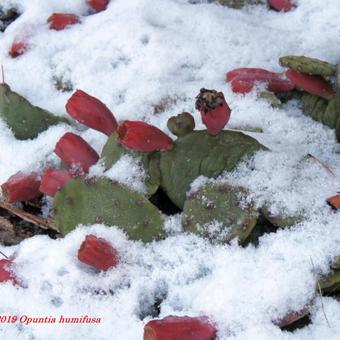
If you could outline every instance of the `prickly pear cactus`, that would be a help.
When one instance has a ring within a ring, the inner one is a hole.
[[[260,150],[265,150],[266,148],[253,138],[240,132],[232,131],[222,131],[216,136],[209,135],[206,130],[200,130],[191,132],[183,137],[179,137],[175,142],[175,147],[170,151],[162,153],[160,159],[161,181],[161,186],[173,203],[182,209],[186,198],[186,193],[194,179],[201,175],[212,178],[218,176],[224,171],[232,170],[243,157],[249,156]]]
[[[195,122],[193,117],[190,113],[184,112],[181,113],[176,116],[174,116],[169,118],[167,124],[168,129],[175,135],[178,136],[183,136],[189,133],[194,130],[195,126]]]
[[[140,240],[147,242],[164,237],[165,233],[163,226],[163,219],[160,211],[143,196],[123,185],[112,182],[106,178],[94,178],[87,180],[78,178],[71,181],[57,193],[54,200],[55,218],[55,222],[63,234],[65,234],[72,230],[79,224],[89,224],[102,223],[108,225],[113,225],[123,229],[131,240]]]
[[[303,112],[315,120],[321,122],[327,107],[328,103],[325,99],[313,95],[308,93],[303,93],[301,99],[303,106]]]
[[[286,67],[302,72],[313,75],[330,76],[334,76],[336,68],[335,65],[329,63],[318,59],[301,56],[286,56],[279,58],[279,61],[282,66]]]
[[[340,96],[338,95],[331,99],[328,103],[327,107],[323,116],[322,121],[323,123],[331,128],[336,128],[337,124],[338,119],[339,121],[340,115]]]
[[[115,134],[112,134],[108,139],[102,151],[101,158],[103,162],[106,169],[112,168],[112,165],[118,161],[122,155],[129,155],[140,160],[141,164],[146,172],[147,178],[145,184],[147,191],[147,196],[151,196],[152,194],[156,192],[160,184],[159,156],[158,152],[151,153],[147,153],[135,151],[131,149],[126,148],[118,143],[117,143]]]
[[[11,130],[16,138],[21,140],[32,139],[38,136],[38,134],[46,130],[51,126],[60,123],[68,123],[67,119],[60,117],[56,117],[47,111],[33,105],[23,97],[12,91],[7,84],[0,84],[0,116]]]
[[[234,187],[225,183],[219,184],[216,183],[207,185],[190,194],[184,205],[182,222],[185,230],[199,235],[209,239],[213,242],[222,243],[228,242],[236,237],[242,242],[247,238],[255,226],[259,215],[257,210],[251,203],[240,203],[243,197],[247,195],[246,190],[240,187]]]

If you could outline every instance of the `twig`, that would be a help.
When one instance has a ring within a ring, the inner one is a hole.
[[[317,281],[318,288],[319,292],[320,300],[323,313],[324,316],[326,321],[329,328],[331,328],[330,324],[326,315],[324,306],[323,301],[323,299],[321,287],[319,281]],[[311,263],[314,273],[315,271],[315,267],[311,256],[310,259]]]
[[[7,210],[13,214],[28,222],[36,225],[41,228],[46,230],[50,229],[56,231],[60,234],[60,231],[52,219],[47,218],[43,218],[26,212],[21,209],[14,207],[11,205],[3,201],[0,201],[0,207]]]
[[[7,257],[4,253],[0,251],[0,254],[7,259],[8,259],[8,255]]]
[[[314,156],[308,152],[307,157],[311,158],[316,161],[324,167],[332,176],[336,177],[336,175],[330,167],[324,163]]]

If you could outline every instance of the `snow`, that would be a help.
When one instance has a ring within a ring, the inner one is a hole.
[[[194,110],[194,98],[202,87],[223,91],[233,113],[227,128],[254,127],[262,129],[262,133],[246,132],[272,150],[258,153],[218,179],[249,188],[250,198],[259,206],[266,202],[273,211],[302,216],[304,221],[294,227],[264,235],[257,246],[240,247],[235,241],[230,245],[213,245],[195,236],[182,233],[179,214],[167,218],[166,229],[170,235],[167,239],[146,245],[128,240],[118,228],[96,225],[78,228],[62,239],[53,240],[45,236],[35,236],[12,248],[0,246],[0,250],[8,255],[16,253],[16,272],[26,288],[13,287],[10,283],[0,284],[0,315],[55,316],[80,317],[84,315],[102,318],[101,324],[0,324],[0,337],[10,339],[112,339],[133,340],[142,338],[144,324],[151,318],[154,298],[163,298],[160,315],[207,315],[217,325],[219,339],[340,339],[340,303],[331,298],[320,298],[316,292],[317,279],[328,272],[331,259],[340,254],[340,216],[327,206],[325,199],[339,191],[340,162],[339,149],[332,130],[304,116],[296,102],[292,101],[275,110],[265,100],[258,100],[256,90],[246,96],[234,94],[224,80],[226,71],[239,67],[260,67],[280,72],[279,56],[291,54],[312,56],[334,63],[339,59],[339,24],[340,3],[333,0],[299,0],[295,10],[286,14],[268,10],[265,5],[235,10],[204,1],[195,5],[186,0],[112,0],[106,11],[88,17],[84,0],[0,0],[1,5],[17,5],[23,13],[0,37],[0,59],[4,66],[6,82],[17,92],[26,97],[33,103],[59,115],[66,117],[65,104],[71,93],[56,91],[52,78],[57,76],[103,101],[114,113],[117,119],[145,120],[168,132],[166,125],[167,118],[182,111],[194,112],[197,129],[203,128],[198,112]],[[78,126],[55,125],[32,141],[17,141],[7,127],[1,122],[0,182],[20,170],[35,170],[60,163],[53,151],[56,141],[67,131],[77,132],[100,153],[107,136]],[[106,238],[120,253],[120,263],[117,268],[98,274],[77,261],[77,251],[85,236],[90,233]],[[133,160],[125,156],[105,174],[143,193],[143,172]],[[307,305],[311,306],[311,325],[292,333],[284,332],[272,323],[292,311],[300,310]],[[60,32],[47,30],[46,20],[52,12],[70,12],[82,16],[82,23]],[[13,39],[25,38],[31,47],[27,53],[16,59],[8,58],[7,53]],[[328,165],[337,175],[332,175],[316,160],[306,157],[309,153]],[[206,183],[207,179],[199,178],[193,183],[192,191]],[[91,168],[91,174],[102,174],[104,170],[98,164]]]

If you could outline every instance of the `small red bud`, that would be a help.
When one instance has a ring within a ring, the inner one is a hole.
[[[201,317],[191,317],[185,316],[181,317],[175,316],[168,316],[163,319],[159,320],[152,320],[147,323],[144,328],[144,340],[211,340],[215,338],[217,332],[214,326],[210,324],[207,318]]]
[[[118,252],[113,248],[109,242],[102,238],[99,238],[93,235],[87,235],[85,239],[82,243],[78,251],[78,257],[79,261],[95,268],[101,270],[105,271],[113,267],[117,267],[118,263]]]
[[[4,198],[5,201],[9,203],[13,203],[21,201],[28,201],[40,196],[41,194],[39,190],[40,182],[40,177],[38,173],[32,173],[26,174],[19,172],[12,176],[4,183],[1,186]]]
[[[48,19],[47,21],[50,29],[59,30],[57,31],[62,30],[69,26],[79,23],[80,23],[80,19],[77,15],[65,13],[53,13]]]
[[[76,120],[81,123],[89,127],[104,133],[109,136],[115,131],[117,127],[117,123],[115,118],[111,111],[107,107],[106,105],[96,98],[87,94],[81,90],[77,90],[69,99],[66,105],[66,109],[69,115]]]
[[[202,121],[206,126],[209,134],[213,135],[217,135],[224,127],[226,125],[230,118],[231,111],[226,101],[222,92],[218,92],[214,90],[201,89],[199,94],[196,98],[196,109],[200,111],[201,115]]]
[[[73,175],[67,170],[50,168],[45,170],[39,189],[41,192],[49,196],[54,197],[57,191],[58,191],[65,185],[73,178]]]
[[[95,150],[83,139],[79,136],[73,133],[67,132],[60,139],[57,143],[54,151],[62,160],[68,167],[74,167],[78,168],[84,172],[88,173],[89,168],[93,165],[98,161],[99,157]]]
[[[131,149],[138,151],[145,152],[149,152],[165,150],[169,150],[173,148],[173,140],[167,135],[155,126],[146,123],[141,121],[130,121],[126,120],[119,125],[117,129],[117,141],[123,145]]]

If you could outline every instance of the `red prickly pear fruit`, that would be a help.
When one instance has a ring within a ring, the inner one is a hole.
[[[293,4],[292,6],[291,0],[268,0],[268,4],[274,9],[278,11],[280,11],[287,12],[292,10],[293,8]]]
[[[275,93],[286,92],[292,91],[295,87],[294,83],[291,80],[282,78],[281,77],[279,78],[274,78],[268,81],[267,88],[270,91]]]
[[[93,165],[98,161],[99,157],[95,150],[83,139],[79,136],[73,133],[67,132],[60,139],[57,143],[54,151],[62,160],[68,167],[75,167],[83,172],[88,173],[89,168]]]
[[[42,178],[41,184],[39,188],[40,192],[41,192],[49,196],[54,197],[57,191],[58,191],[65,185],[73,178],[73,176],[68,170],[60,169],[59,169],[50,168],[46,169]]]
[[[69,115],[76,120],[81,123],[89,127],[99,131],[109,136],[115,131],[117,127],[117,123],[115,118],[111,111],[108,109],[106,105],[96,98],[87,94],[81,90],[77,90],[69,99],[66,105],[66,109]]]
[[[290,91],[294,88],[294,84],[288,79],[284,79],[281,74],[272,72],[264,69],[256,68],[239,68],[228,72],[226,75],[226,80],[227,82],[231,81],[231,85],[233,92],[240,93],[247,93],[251,91],[254,85],[255,81],[260,81],[267,82],[266,88],[270,91],[277,93],[278,92],[286,92]]]
[[[131,149],[142,152],[151,152],[156,151],[171,150],[173,147],[173,140],[161,130],[154,126],[141,121],[129,121],[127,120],[118,125],[117,130],[117,141],[121,144]]]
[[[334,92],[331,86],[322,76],[316,75],[311,75],[297,71],[292,69],[287,69],[286,74],[287,78],[293,82],[296,86],[311,94],[324,98],[328,100],[334,96]]]
[[[79,261],[95,268],[101,270],[105,271],[113,267],[117,267],[118,263],[118,253],[104,238],[99,238],[93,235],[87,235],[85,239],[82,243],[78,251],[78,259]]]
[[[40,175],[34,172],[27,174],[19,172],[9,178],[6,182],[1,185],[3,196],[5,201],[9,203],[15,203],[21,201],[27,201],[31,200],[40,196],[41,194],[39,190],[40,182]]]
[[[191,317],[185,316],[181,317],[175,316],[168,316],[163,319],[159,320],[152,320],[147,323],[144,328],[144,340],[211,340],[215,338],[217,332],[215,327],[209,323],[207,319],[202,317]]]
[[[337,194],[333,196],[328,198],[327,201],[327,203],[335,209],[340,209],[340,194]]]
[[[251,92],[254,86],[254,81],[250,80],[244,80],[236,78],[231,81],[231,87],[233,92],[236,93],[241,93],[243,94]]]
[[[86,0],[87,4],[96,12],[104,11],[106,9],[109,2],[109,0]]]
[[[231,111],[226,101],[222,92],[218,92],[215,90],[209,90],[202,88],[200,92],[196,98],[196,104],[195,102],[196,109],[200,111],[201,115],[202,121],[206,126],[209,134],[213,135],[217,135],[224,127],[226,125],[230,118]]]
[[[60,30],[62,30],[69,26],[79,23],[80,23],[80,19],[77,15],[65,13],[53,13],[47,20],[47,21],[49,25],[49,29]]]
[[[10,50],[8,52],[9,56],[13,57],[11,58],[16,58],[16,57],[20,56],[26,52],[28,48],[28,46],[25,42],[21,41],[14,41],[11,46]]]
[[[12,281],[13,284],[17,284],[17,283],[16,279],[11,270],[12,260],[8,259],[1,259],[0,262],[0,283],[8,281]]]
[[[278,77],[278,74],[264,69],[258,68],[238,68],[227,72],[226,77],[226,82],[229,82],[236,78],[240,77],[243,78],[241,79],[262,81],[269,80],[275,77]]]

